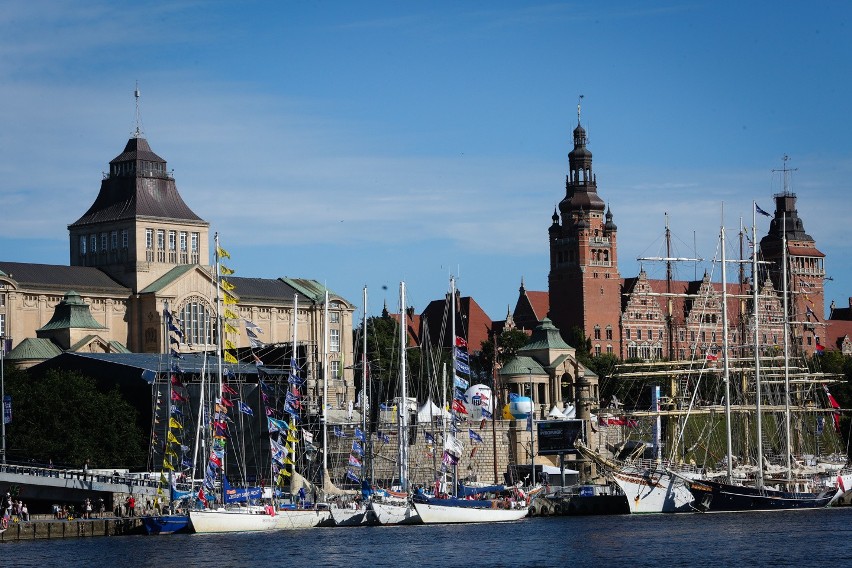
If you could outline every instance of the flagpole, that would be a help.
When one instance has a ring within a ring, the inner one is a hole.
[[[789,373],[789,324],[788,285],[787,281],[788,277],[788,269],[787,265],[788,259],[787,250],[786,227],[786,216],[782,216],[782,281],[784,328],[783,336],[784,342],[784,369],[785,391],[785,414],[786,456],[787,478],[788,484],[792,481],[791,436],[790,382]]]
[[[401,491],[408,492],[408,438],[406,372],[406,350],[407,344],[405,304],[405,283],[401,281],[400,286],[400,373],[399,377],[401,398],[397,413],[397,420],[399,427],[399,462]]]
[[[328,471],[328,437],[327,433],[328,417],[327,411],[328,407],[328,361],[329,357],[328,348],[329,319],[328,312],[328,303],[329,299],[328,290],[326,289],[325,293],[323,311],[323,354],[322,371],[323,379],[323,395],[322,399],[323,407],[322,412],[323,434],[323,492],[325,489],[325,477],[330,475]]]
[[[720,234],[722,290],[722,315],[723,337],[723,364],[725,396],[725,417],[727,425],[726,432],[726,454],[728,483],[732,483],[733,476],[732,469],[732,440],[731,425],[730,382],[729,323],[727,299],[727,281],[726,236],[724,222],[724,202],[722,208],[722,220]]]
[[[218,231],[214,234],[215,250],[215,274],[216,292],[217,326],[216,334],[217,346],[217,368],[218,390],[218,398],[221,402],[223,390],[223,371],[222,360],[223,342],[222,344],[223,324],[221,283],[220,274],[220,248]],[[222,498],[221,502],[224,503],[225,492],[224,491],[224,481],[226,473],[226,466],[227,452],[225,451],[222,456]]]
[[[753,298],[754,305],[753,309],[754,321],[755,388],[756,389],[755,400],[757,435],[757,456],[756,487],[762,490],[764,483],[763,458],[762,422],[761,409],[760,356],[759,339],[759,316],[760,318],[758,285],[759,276],[757,270],[757,243],[756,220],[757,204],[753,200],[753,219],[752,232],[754,243],[752,258]]]

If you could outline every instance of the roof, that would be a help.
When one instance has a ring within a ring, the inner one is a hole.
[[[62,353],[62,351],[52,340],[45,338],[25,338],[13,349],[4,357],[8,360],[45,360],[50,359]]]
[[[533,375],[546,375],[547,373],[543,366],[537,361],[531,357],[523,355],[516,355],[504,364],[498,373],[502,376]]]
[[[78,220],[69,225],[69,229],[76,226],[146,217],[190,221],[206,225],[208,224],[195,214],[183,200],[176,188],[175,181],[165,171],[155,174],[143,172],[139,167],[135,172],[123,175],[112,173],[102,180],[100,190],[93,204]],[[124,152],[109,163],[141,160],[166,164],[162,159],[151,151],[146,140],[141,138],[130,138]]]
[[[836,320],[832,319],[827,321],[825,333],[826,336],[824,340],[825,346],[829,349],[840,349],[843,339],[847,336],[852,337],[852,321],[840,320]]]
[[[95,364],[113,365],[138,370],[141,379],[141,372],[147,370],[156,371],[164,371],[169,369],[169,359],[168,355],[153,353],[112,353],[64,352],[54,364],[64,367],[76,368],[80,366]],[[205,356],[200,353],[192,353],[188,354],[182,354],[180,359],[174,361],[181,371],[192,374],[201,374],[205,363]],[[253,364],[240,363],[238,364],[225,364],[226,368],[239,375],[250,375],[255,376],[259,374],[259,367]],[[207,357],[206,361],[207,365],[205,372],[209,372],[212,364],[215,368],[215,358]]]
[[[672,280],[670,291],[677,296],[669,297],[672,303],[672,312],[675,324],[682,324],[685,320],[695,301],[704,279],[691,281]],[[643,272],[637,277],[623,279],[622,312],[626,310],[628,301],[639,279],[645,279],[649,285],[653,294],[663,294],[667,292],[667,281],[663,279],[647,279]],[[739,313],[741,303],[734,295],[748,292],[737,283],[727,283],[728,299],[728,313],[732,322]],[[721,296],[722,288],[721,282],[708,282],[710,288]],[[666,297],[656,296],[653,298],[665,314]],[[689,295],[693,297],[683,297]]]
[[[327,288],[315,280],[308,279],[283,277],[281,281],[295,290],[300,296],[305,297],[315,302],[323,302]],[[331,291],[328,290],[329,296],[338,296]],[[238,287],[237,292],[241,291]]]
[[[91,267],[51,265],[31,263],[10,262],[0,261],[0,268],[5,274],[23,287],[30,288],[55,290],[66,292],[72,289],[83,292],[99,292],[125,296],[129,296],[132,291],[114,280],[101,270]]]
[[[44,331],[68,329],[108,329],[93,318],[90,311],[89,305],[85,303],[77,292],[73,291],[69,291],[55,308],[54,313],[50,320],[43,326],[36,331]]]
[[[179,265],[173,268],[139,292],[141,294],[158,292],[175,281],[188,272],[200,265],[189,264],[187,265]]]
[[[559,329],[555,327],[549,318],[544,318],[539,326],[536,327],[528,343],[518,350],[519,353],[545,349],[572,349],[562,338]]]

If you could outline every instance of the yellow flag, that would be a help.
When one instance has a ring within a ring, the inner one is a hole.
[[[230,324],[226,322],[225,325],[225,332],[228,333],[232,334],[236,334],[240,331],[237,328]]]
[[[221,279],[221,286],[224,290],[229,291],[233,291],[236,287],[225,279]]]
[[[176,459],[178,458],[177,454],[171,449],[170,448],[166,450],[166,455],[173,457]]]
[[[238,319],[238,317],[235,313],[230,310],[226,308],[225,310],[224,317],[227,319]]]
[[[180,443],[179,441],[170,430],[167,435],[167,438],[168,442],[173,443]]]
[[[230,350],[235,350],[238,348],[237,347],[231,340],[227,339],[225,341],[225,349]]]
[[[223,294],[223,303],[226,305],[234,305],[238,303],[236,298],[230,294],[226,292],[224,293]]]
[[[288,457],[284,459],[284,464],[295,465],[293,461],[291,461],[289,457]]]
[[[225,266],[220,264],[220,274],[223,275],[230,275],[234,274],[234,270],[231,269]]]
[[[182,429],[182,426],[175,418],[171,417],[169,421],[169,427],[171,428],[175,428]]]
[[[229,253],[226,250],[219,246],[217,246],[216,251],[219,258],[231,258]]]
[[[158,487],[157,492],[158,495],[163,495],[163,491],[161,487]]]
[[[298,439],[294,437],[288,432],[287,441],[287,442],[294,443],[298,442]]]
[[[166,484],[167,482],[167,480],[164,474],[164,473],[161,472],[160,481],[161,484]]]
[[[279,471],[279,476],[291,476],[291,473],[285,469],[283,469]]]
[[[164,469],[171,470],[169,471],[174,471],[174,467],[166,460],[164,460],[163,465]]]
[[[224,354],[224,358],[225,362],[229,363],[236,364],[238,363],[237,359],[229,352],[226,351]]]

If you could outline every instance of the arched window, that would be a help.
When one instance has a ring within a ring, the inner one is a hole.
[[[215,343],[214,324],[214,316],[212,310],[204,299],[197,296],[192,296],[185,301],[178,311],[179,316],[185,337],[185,342],[189,344],[211,344]]]

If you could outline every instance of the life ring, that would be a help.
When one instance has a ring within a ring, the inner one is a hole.
[[[8,527],[8,517],[4,516],[0,522],[0,527],[2,527],[2,529],[7,529]]]

